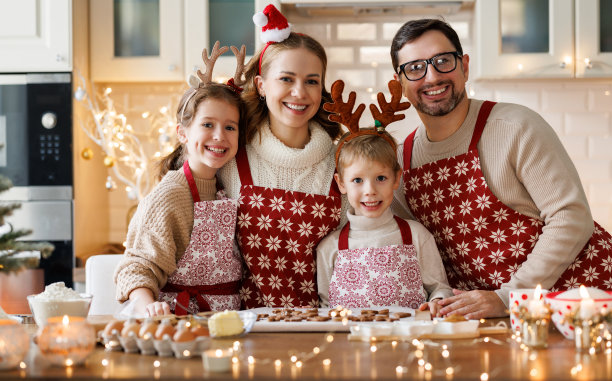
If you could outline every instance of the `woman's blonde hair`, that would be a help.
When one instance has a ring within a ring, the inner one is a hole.
[[[269,112],[264,99],[260,98],[255,79],[259,74],[260,60],[262,60],[261,65],[261,74],[266,73],[271,63],[282,51],[301,48],[307,49],[319,58],[322,64],[323,71],[321,80],[322,88],[322,99],[317,112],[312,119],[320,124],[333,140],[337,139],[341,133],[340,124],[328,120],[329,113],[323,109],[323,104],[332,101],[330,93],[325,89],[325,76],[327,65],[327,59],[325,51],[322,45],[310,36],[292,32],[289,37],[281,42],[275,43],[268,45],[262,57],[261,50],[253,56],[247,65],[245,71],[246,85],[242,95],[247,107],[247,124],[245,134],[245,142],[251,142],[260,129],[264,122],[269,116]]]
[[[397,155],[395,150],[387,140],[378,134],[369,134],[355,137],[343,144],[338,157],[337,168],[338,175],[342,180],[344,169],[357,160],[376,161],[392,169],[394,174],[401,170],[401,167],[397,160]],[[350,133],[346,133],[341,140],[347,137]],[[384,134],[388,134],[393,139],[385,130]]]
[[[177,122],[181,127],[188,128],[192,123],[197,112],[198,106],[203,102],[209,99],[213,99],[226,102],[230,105],[234,106],[238,109],[239,115],[239,124],[238,128],[239,136],[239,142],[244,141],[244,137],[246,120],[246,107],[244,102],[232,87],[219,83],[211,82],[206,84],[202,84],[196,88],[189,88],[183,95],[177,107]],[[181,168],[185,160],[186,150],[182,143],[178,142],[173,152],[161,159],[158,164],[158,179],[160,179],[170,170],[177,170]]]

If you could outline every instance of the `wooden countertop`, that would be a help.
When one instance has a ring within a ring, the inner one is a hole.
[[[558,331],[551,327],[548,350],[525,351],[507,334],[490,336],[488,342],[485,338],[441,341],[423,341],[422,358],[426,365],[418,366],[418,351],[414,344],[406,342],[393,343],[389,342],[377,342],[375,350],[370,343],[349,341],[346,333],[333,333],[333,342],[327,343],[325,333],[251,333],[239,339],[241,346],[240,362],[228,373],[209,373],[204,370],[201,357],[181,359],[106,351],[99,345],[83,365],[65,368],[52,366],[42,357],[36,345],[32,343],[30,350],[24,361],[26,368],[0,372],[0,379],[46,379],[69,378],[73,380],[149,380],[200,379],[223,380],[359,380],[439,379],[450,380],[466,379],[479,380],[508,380],[531,379],[577,380],[612,379],[612,353],[600,353],[593,355],[577,353],[573,341],[565,339]],[[232,345],[232,341],[212,340],[211,347],[228,347]],[[301,368],[290,362],[290,357],[295,354],[302,360]],[[247,356],[254,356],[255,364],[249,364]],[[283,362],[280,367],[274,366],[277,358]],[[320,354],[314,355],[315,346],[321,349]],[[489,325],[498,322],[494,319],[484,324]],[[330,359],[330,365],[323,365],[326,359]],[[452,375],[447,374],[448,368],[452,368]],[[443,344],[447,346],[448,354],[444,350]]]

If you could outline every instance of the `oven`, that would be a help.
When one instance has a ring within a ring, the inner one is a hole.
[[[32,229],[33,233],[21,238],[28,241],[48,241],[56,247],[50,257],[41,260],[40,267],[44,272],[44,285],[62,280],[69,287],[73,287],[74,250],[73,245],[73,191],[72,134],[72,78],[70,73],[37,73],[33,74],[0,74],[0,173],[12,180],[13,188],[0,194],[0,201],[18,202],[22,205],[6,220],[16,228]]]

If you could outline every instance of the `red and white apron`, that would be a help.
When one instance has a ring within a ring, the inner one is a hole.
[[[178,315],[183,315],[188,312],[174,302],[175,297],[180,305],[188,307],[191,312],[234,310],[238,310],[240,306],[239,290],[242,273],[242,262],[239,255],[234,249],[237,210],[238,200],[225,198],[223,191],[217,192],[217,200],[207,201],[200,201],[199,193],[187,161],[185,161],[183,168],[194,202],[194,224],[189,243],[183,255],[177,264],[177,268],[169,277],[166,285],[161,289],[159,300],[167,302],[172,310]]]
[[[495,290],[508,281],[532,251],[542,231],[543,222],[516,212],[499,201],[490,190],[482,173],[477,145],[491,110],[495,103],[486,101],[481,106],[472,138],[467,153],[429,163],[411,170],[410,165],[415,131],[407,137],[404,146],[404,176],[406,200],[413,215],[432,232],[440,250],[451,287],[467,290],[474,289]],[[581,252],[553,286],[550,291],[575,288],[582,284],[605,289],[609,287],[612,264],[612,236],[596,223],[594,233]]]
[[[254,186],[246,151],[244,147],[237,152],[236,159],[241,185],[238,212],[238,232],[240,247],[246,266],[241,295],[245,308],[268,307],[280,306],[285,307],[318,306],[318,297],[315,272],[316,268],[314,250],[321,239],[338,226],[341,212],[341,196],[333,179],[329,195],[319,195],[264,187]]]
[[[378,306],[396,306],[418,308],[426,299],[426,293],[423,286],[419,263],[415,248],[412,242],[412,235],[408,222],[394,215],[401,233],[403,244],[372,248],[348,249],[349,223],[344,226],[340,234],[338,245],[339,250],[329,288],[329,307],[341,306],[351,308],[364,308]]]

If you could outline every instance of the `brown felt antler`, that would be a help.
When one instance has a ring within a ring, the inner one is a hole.
[[[384,127],[393,122],[401,120],[405,118],[405,114],[395,114],[396,112],[408,109],[412,105],[408,102],[401,102],[402,92],[401,85],[397,80],[392,80],[387,84],[392,97],[389,103],[386,102],[383,92],[379,92],[377,96],[378,103],[382,111],[381,113],[374,103],[369,106],[372,116]]]
[[[210,83],[212,80],[212,73],[214,65],[219,56],[220,56],[229,50],[228,46],[219,47],[220,43],[218,40],[214,45],[209,58],[206,47],[202,53],[202,58],[206,68],[205,73],[203,73],[199,70],[196,72],[202,83]]]
[[[344,87],[344,82],[341,80],[337,80],[332,84],[331,91],[331,95],[334,102],[332,103],[326,103],[322,106],[325,110],[334,113],[334,114],[329,115],[329,120],[344,124],[351,132],[355,133],[359,131],[359,120],[365,108],[365,104],[360,104],[354,112],[352,112],[356,99],[356,94],[354,91],[350,92],[348,100],[345,104],[342,99],[342,94]]]
[[[242,45],[240,50],[234,46],[231,46],[230,48],[236,57],[237,63],[235,74],[233,78],[233,83],[235,87],[239,87],[245,84],[247,80],[243,80],[242,77],[244,70],[244,64],[246,53],[246,46]]]

